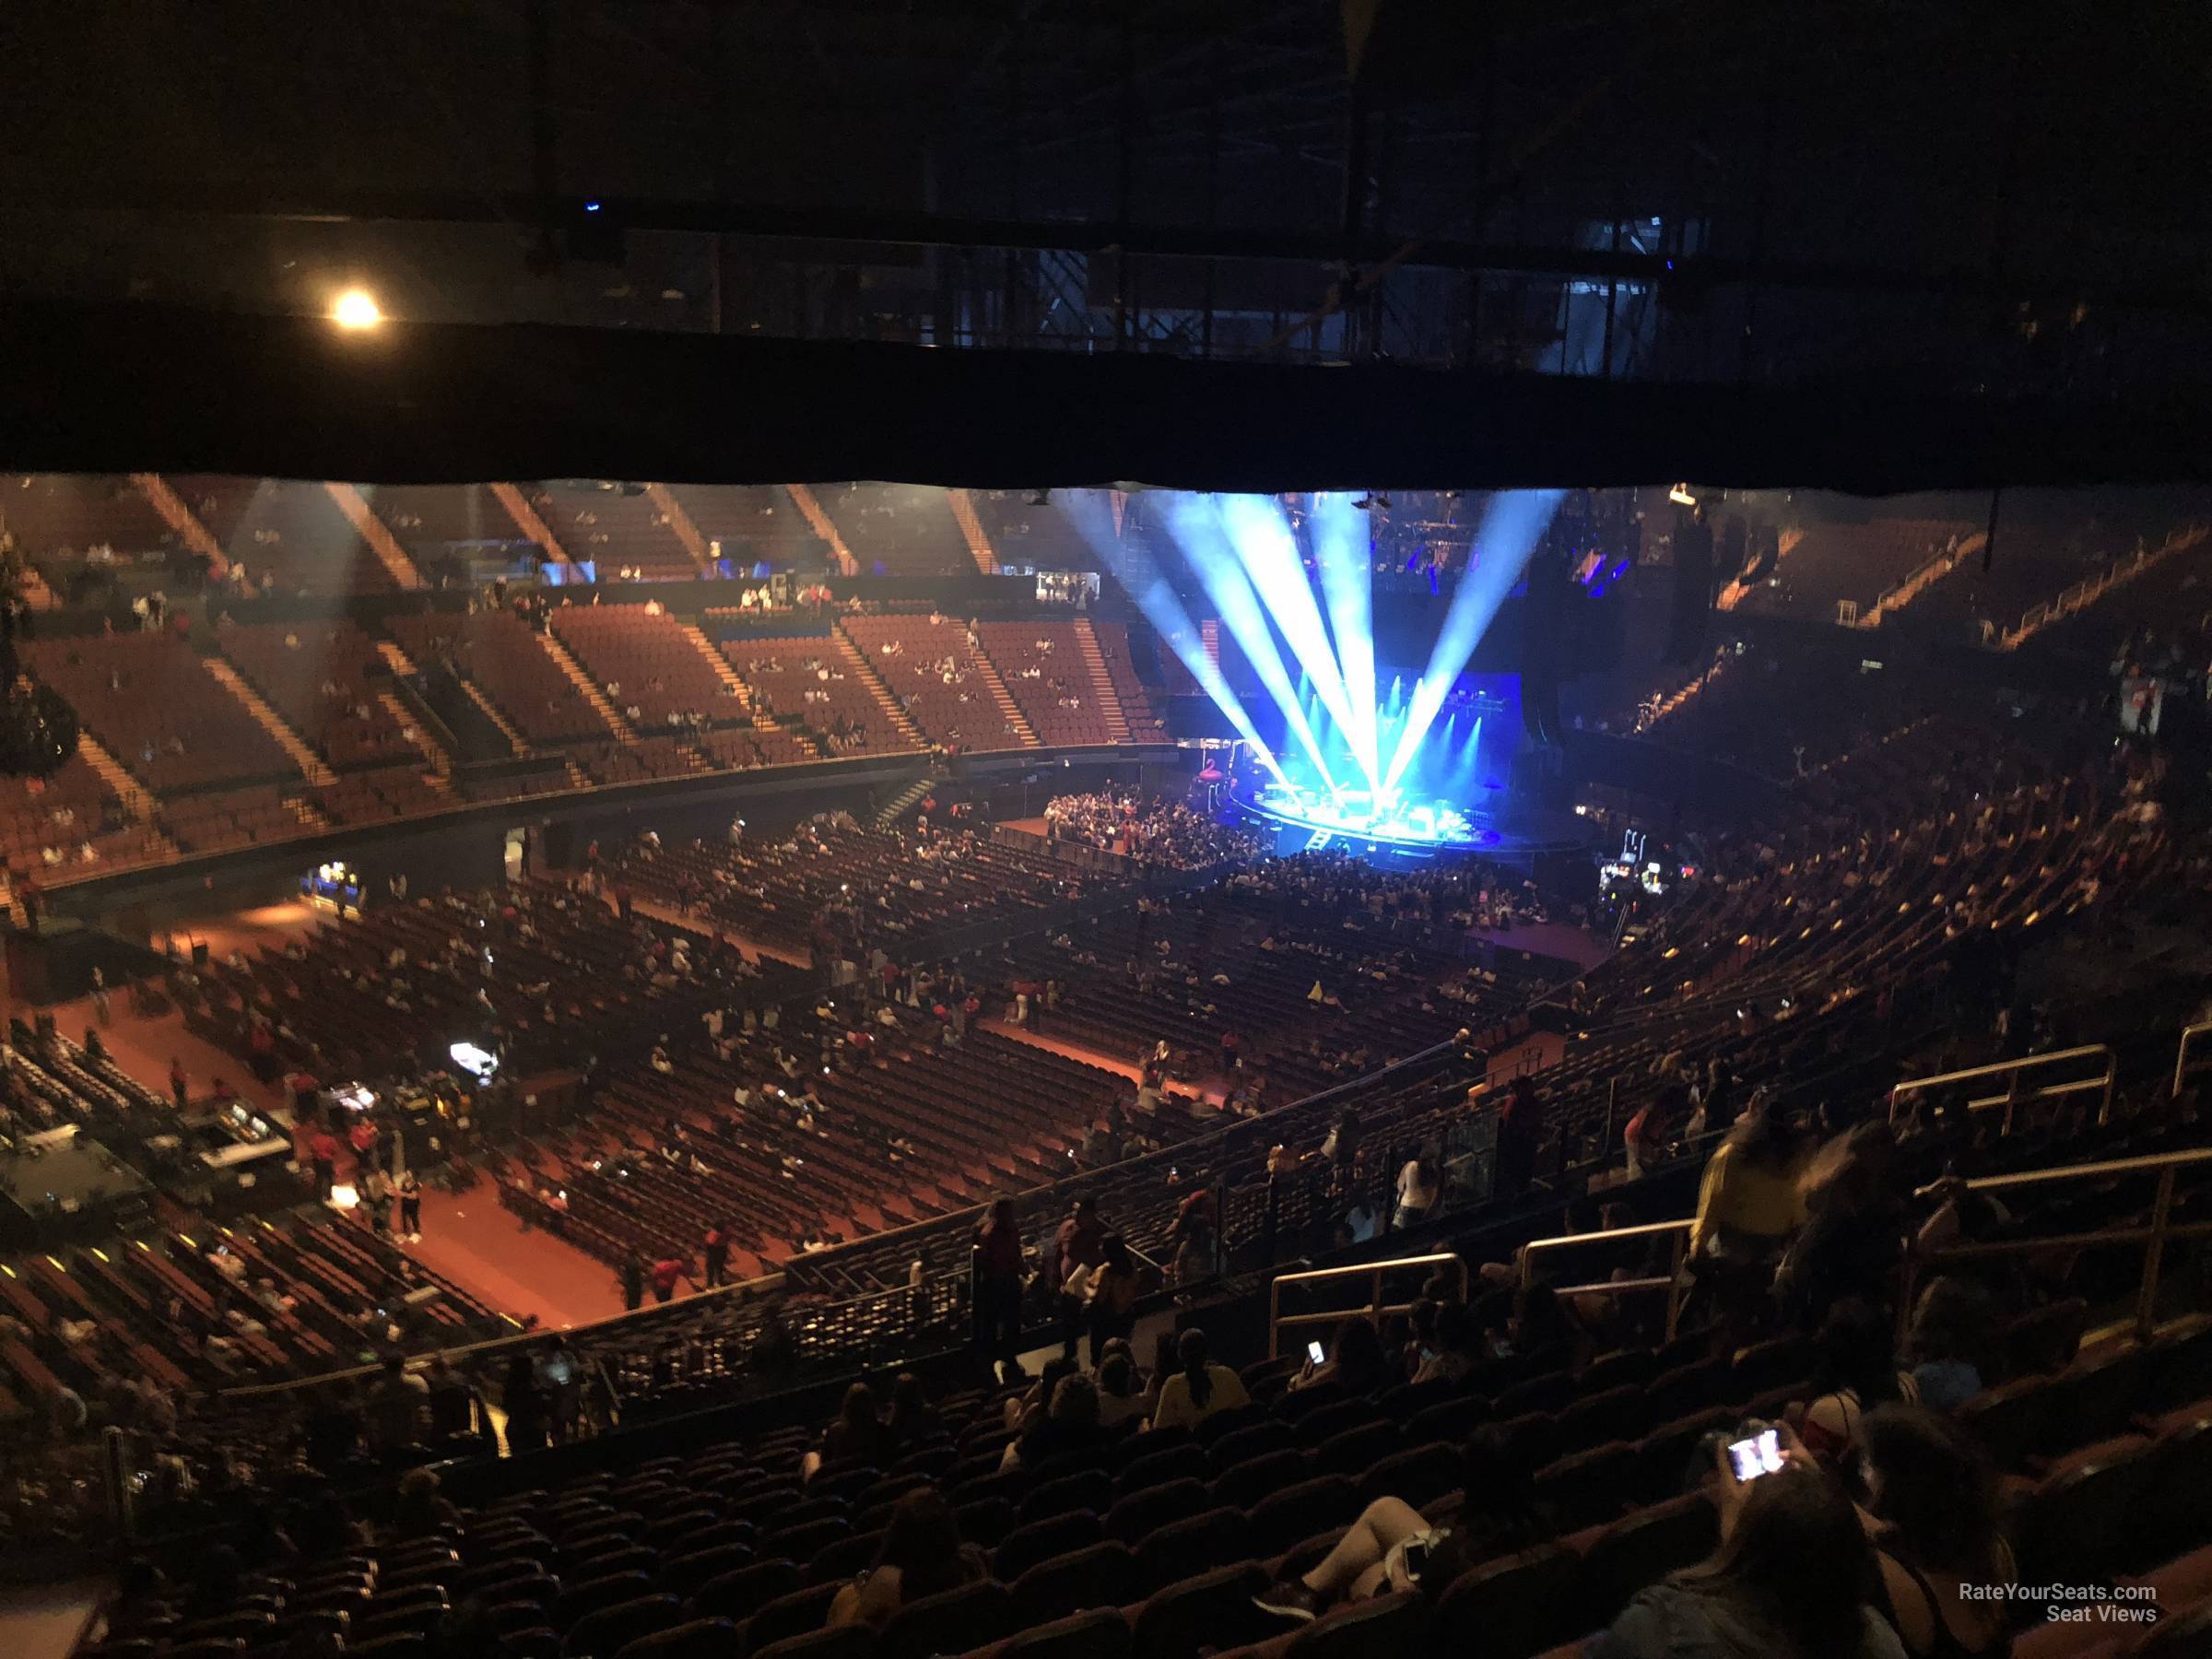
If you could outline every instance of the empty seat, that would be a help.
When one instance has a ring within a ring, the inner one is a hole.
[[[1119,1607],[1097,1607],[1029,1628],[1002,1643],[996,1650],[996,1659],[1130,1659],[1133,1629]]]
[[[684,1620],[684,1604],[674,1594],[656,1594],[604,1607],[583,1617],[569,1631],[562,1648],[567,1659],[594,1659],[612,1654],[635,1640],[667,1629]]]
[[[1082,1609],[1118,1606],[1131,1598],[1135,1585],[1135,1559],[1126,1543],[1108,1541],[1042,1560],[1026,1571],[1011,1586],[1017,1626],[1043,1623]]]
[[[1099,1543],[1103,1534],[1099,1517],[1087,1511],[1055,1516],[1017,1527],[1001,1541],[994,1554],[994,1570],[999,1581],[1010,1583],[1038,1562]]]
[[[1252,1598],[1266,1587],[1266,1571],[1255,1561],[1244,1560],[1181,1578],[1156,1590],[1136,1611],[1132,1630],[1133,1659],[1194,1659],[1202,1649],[1218,1651],[1281,1630],[1279,1623],[1255,1608]]]
[[[1102,1519],[1106,1535],[1133,1545],[1156,1527],[1202,1512],[1210,1506],[1207,1488],[1197,1480],[1185,1477],[1148,1488],[1121,1499]]]
[[[915,1600],[903,1606],[886,1625],[877,1648],[881,1659],[932,1659],[933,1655],[966,1653],[1004,1637],[1014,1630],[1013,1601],[1006,1586],[994,1581],[981,1581]]]
[[[739,1620],[747,1619],[759,1608],[802,1587],[804,1571],[797,1563],[784,1559],[774,1559],[727,1570],[700,1583],[691,1594],[694,1613]]]
[[[1360,1508],[1351,1480],[1343,1475],[1329,1475],[1303,1481],[1277,1491],[1262,1500],[1247,1513],[1251,1547],[1258,1551],[1279,1550],[1318,1531],[1350,1523]]]

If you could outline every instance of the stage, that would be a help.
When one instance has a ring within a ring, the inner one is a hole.
[[[1305,852],[1336,851],[1381,863],[1422,863],[1478,855],[1532,874],[1536,857],[1595,853],[1595,842],[1586,822],[1571,812],[1546,811],[1514,799],[1504,789],[1486,791],[1480,803],[1394,797],[1377,804],[1365,791],[1341,790],[1332,794],[1259,780],[1245,780],[1231,787],[1227,811],[1272,837],[1269,850],[1281,856]]]

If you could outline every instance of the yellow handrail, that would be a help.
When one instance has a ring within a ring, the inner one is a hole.
[[[2171,1089],[2177,1096],[2183,1088],[2184,1076],[2187,1069],[2189,1051],[2194,1039],[2212,1032],[2212,1020],[2192,1024],[2183,1029],[2180,1036]]]
[[[1524,1288],[1532,1283],[1532,1259],[1537,1253],[1619,1242],[1641,1238],[1673,1235],[1668,1276],[1619,1281],[1608,1280],[1553,1288],[1559,1298],[1665,1288],[1668,1292],[1665,1335],[1671,1341],[1677,1332],[1685,1286],[1683,1269],[1693,1217],[1600,1231],[1562,1235],[1527,1241],[1515,1255],[1516,1282]]]
[[[2107,1044],[2090,1044],[1970,1067],[1898,1083],[1890,1091],[1890,1124],[1895,1127],[1905,1097],[1948,1084],[2001,1077],[2011,1078],[2036,1068],[2102,1055],[2105,1064],[2102,1078],[2090,1080],[2102,1089],[2098,1122],[2101,1124],[2109,1120],[2117,1077],[2116,1057]],[[2075,1086],[2065,1085],[2041,1088],[2016,1098],[2009,1094],[1969,1102],[1970,1109],[1987,1109],[2000,1104],[2006,1108],[2005,1133],[2012,1131],[2013,1107],[2018,1103],[2077,1090]]]
[[[1390,1271],[1450,1265],[1456,1272],[1461,1300],[1465,1300],[1467,1282],[1465,1261],[1455,1253],[1445,1252],[1336,1267],[1308,1270],[1277,1277],[1270,1285],[1269,1358],[1279,1354],[1278,1335],[1283,1326],[1336,1323],[1356,1312],[1376,1317],[1410,1311],[1413,1303],[1385,1304],[1382,1301],[1383,1276]],[[1285,1315],[1280,1309],[1284,1286],[1359,1277],[1371,1279],[1371,1301],[1365,1307]]]

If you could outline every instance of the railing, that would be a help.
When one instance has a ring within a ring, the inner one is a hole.
[[[1595,1232],[1572,1234],[1531,1241],[1522,1246],[1515,1257],[1516,1281],[1524,1288],[1533,1283],[1532,1271],[1537,1254],[1569,1249],[1619,1245],[1634,1240],[1671,1235],[1672,1242],[1668,1275],[1620,1280],[1609,1279],[1551,1288],[1558,1298],[1664,1290],[1667,1293],[1665,1335],[1670,1342],[1677,1334],[1686,1284],[1683,1269],[1693,1217]]]
[[[2136,1339],[2148,1340],[2155,1324],[2155,1307],[2166,1243],[2212,1236],[2212,1221],[2172,1225],[2171,1218],[2176,1174],[2182,1169],[2212,1163],[2212,1149],[2200,1148],[1978,1178],[1965,1183],[1970,1192],[1992,1193],[2068,1181],[2105,1181],[2135,1174],[2157,1173],[2158,1181],[2148,1224],[2139,1227],[2107,1229],[2072,1234],[1949,1246],[1924,1256],[1908,1252],[1900,1302],[1900,1329],[1910,1312],[1916,1278],[1923,1264],[1938,1266],[1956,1262],[2102,1245],[2142,1243],[2147,1246],[2134,1319]]]
[[[1461,1297],[1465,1299],[1467,1278],[1465,1260],[1455,1253],[1447,1252],[1280,1275],[1270,1283],[1269,1358],[1279,1354],[1279,1334],[1285,1326],[1334,1325],[1351,1314],[1363,1314],[1378,1320],[1388,1314],[1409,1312],[1414,1303],[1383,1303],[1383,1277],[1390,1271],[1448,1266],[1456,1273]],[[1359,1278],[1371,1280],[1370,1300],[1365,1306],[1287,1314],[1280,1311],[1284,1286]]]
[[[2140,548],[2097,575],[2076,582],[2053,598],[2025,611],[2012,629],[2006,630],[2001,639],[2003,650],[2015,650],[2034,633],[2088,607],[2112,589],[2134,578],[2147,569],[2197,544],[2208,533],[2204,525],[2191,525],[2173,533],[2157,548]]]
[[[2113,1100],[2117,1074],[2116,1058],[2108,1045],[2091,1044],[1906,1080],[1891,1089],[1889,1121],[1894,1128],[1906,1099],[1936,1088],[1986,1078],[2003,1077],[2016,1079],[2030,1070],[2100,1056],[2105,1061],[2101,1076],[2044,1086],[2018,1093],[2010,1087],[2002,1094],[1972,1098],[1967,1102],[1970,1112],[2004,1108],[2004,1133],[2011,1133],[2018,1105],[2093,1091],[2100,1095],[2098,1123],[2107,1123]]]
[[[2172,1080],[2172,1090],[2177,1096],[2183,1088],[2189,1065],[2190,1050],[2195,1039],[2212,1031],[2212,1021],[2193,1024],[2184,1028],[2180,1037]]]
[[[2212,1221],[2175,1224],[2171,1220],[2177,1171],[2212,1162],[2212,1149],[2200,1148],[2010,1173],[1971,1180],[1964,1184],[1969,1192],[1992,1193],[2071,1181],[2108,1181],[2131,1175],[2157,1173],[2158,1179],[2149,1221],[2142,1226],[1947,1246],[1928,1253],[1907,1251],[1898,1305],[1901,1343],[1921,1270],[1969,1260],[2138,1242],[2147,1247],[2133,1319],[2137,1339],[2147,1340],[2152,1329],[2166,1243],[2212,1236]],[[1667,1294],[1666,1339],[1676,1336],[1683,1297],[1688,1287],[1683,1268],[1692,1217],[1609,1230],[1531,1241],[1518,1253],[1515,1265],[1518,1284],[1529,1286],[1535,1256],[1545,1252],[1616,1245],[1639,1239],[1671,1235],[1674,1241],[1668,1275],[1550,1287],[1557,1297],[1611,1296],[1663,1290]]]

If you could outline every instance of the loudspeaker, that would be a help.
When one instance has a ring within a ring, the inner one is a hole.
[[[1714,542],[1712,529],[1700,512],[1688,509],[1678,521],[1673,538],[1676,581],[1666,653],[1667,660],[1677,664],[1689,663],[1701,653],[1706,641],[1707,623],[1712,602]]]
[[[1563,643],[1565,606],[1571,582],[1566,558],[1559,551],[1538,551],[1527,567],[1525,601],[1521,609],[1521,703],[1524,726],[1528,737],[1540,746],[1556,745],[1559,724],[1559,688]]]

